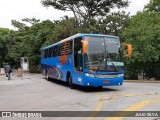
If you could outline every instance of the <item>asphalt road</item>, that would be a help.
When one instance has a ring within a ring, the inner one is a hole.
[[[160,119],[160,117],[123,117],[123,116],[115,118],[116,117],[95,117],[98,111],[155,111],[160,111],[160,83],[154,83],[124,82],[123,86],[118,86],[106,87],[99,89],[92,87],[83,87],[77,86],[76,89],[70,89],[68,84],[58,81],[46,81],[42,75],[38,74],[26,74],[21,77],[17,77],[16,75],[12,75],[12,80],[8,81],[5,76],[0,76],[0,111],[97,111],[92,113],[87,117],[67,117],[69,118],[61,117],[57,117],[35,118],[23,118],[23,119],[44,120],[44,119],[51,120],[73,120],[71,119],[78,120],[156,120]],[[13,120],[22,119],[22,118],[1,118],[0,119],[9,120]],[[116,113],[119,114],[121,113]]]

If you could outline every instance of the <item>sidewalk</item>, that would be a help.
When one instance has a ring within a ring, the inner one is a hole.
[[[144,83],[160,83],[160,80],[124,80],[124,82],[131,82]]]
[[[23,74],[23,76],[21,77],[17,77],[17,74],[13,73],[12,75],[11,73],[11,80],[7,80],[9,79],[4,75],[5,76],[0,76],[0,85],[16,85],[29,83],[33,83],[34,82],[31,78],[29,74]]]

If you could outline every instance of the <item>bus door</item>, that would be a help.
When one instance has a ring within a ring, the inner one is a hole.
[[[82,41],[81,43],[82,37],[78,37],[74,39],[74,53],[73,51],[74,55],[74,65],[73,69],[74,67],[73,73],[75,74],[72,75],[72,79],[73,83],[81,85],[83,84],[83,80],[82,82],[83,78],[83,64],[82,49]]]

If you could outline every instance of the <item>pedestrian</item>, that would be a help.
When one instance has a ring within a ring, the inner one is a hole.
[[[4,66],[4,71],[5,69],[6,78],[7,76],[9,81],[11,79],[10,74],[12,72],[12,68],[11,67],[7,62]]]

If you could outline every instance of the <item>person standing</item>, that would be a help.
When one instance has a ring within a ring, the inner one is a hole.
[[[7,62],[4,66],[5,74],[6,72],[6,78],[7,76],[9,81],[11,79],[10,74],[12,72],[12,68],[11,67]]]

